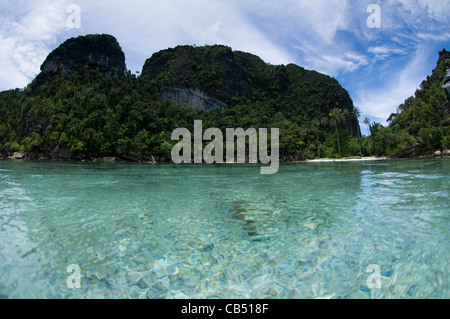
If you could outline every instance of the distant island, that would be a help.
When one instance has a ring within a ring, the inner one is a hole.
[[[176,142],[171,140],[171,132],[178,127],[193,129],[194,120],[201,120],[206,127],[215,127],[224,131],[227,127],[256,128],[280,128],[280,161],[299,161],[323,158],[336,158],[374,156],[405,157],[430,156],[450,156],[450,53],[444,49],[439,55],[437,67],[411,98],[407,99],[388,120],[389,126],[385,127],[368,119],[363,120],[370,136],[362,136],[359,124],[360,111],[354,105],[349,93],[333,78],[292,64],[275,66],[266,63],[257,56],[220,45],[198,47],[180,46],[155,53],[146,62],[139,76],[126,69],[125,56],[117,40],[112,35],[84,35],[67,40],[51,53],[41,66],[41,73],[23,90],[18,89],[0,92],[0,157],[14,159],[103,161],[162,162],[170,161],[170,153]]]

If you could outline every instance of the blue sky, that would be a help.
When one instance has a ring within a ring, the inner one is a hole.
[[[159,50],[185,44],[224,44],[232,48],[256,54],[270,64],[285,64],[292,63],[333,76],[348,90],[355,104],[362,111],[362,116],[384,124],[391,113],[396,111],[397,106],[414,93],[420,84],[432,71],[436,65],[439,51],[445,48],[450,51],[450,0],[298,0],[292,1],[270,0],[166,0],[158,1],[130,0],[126,1],[112,0],[58,0],[0,0],[0,90],[25,87],[39,72],[40,66],[50,52],[69,37],[94,33],[107,33],[115,36],[124,50],[128,69],[134,72],[140,71],[146,59]],[[367,20],[372,13],[366,11],[370,4],[376,4],[380,7],[381,28],[368,28]],[[67,10],[72,3],[80,7],[80,28],[69,28],[67,22],[70,15]]]

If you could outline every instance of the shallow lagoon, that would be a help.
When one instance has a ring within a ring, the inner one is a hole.
[[[260,175],[259,165],[153,165],[22,162],[0,161],[0,297],[7,298],[450,298],[450,242],[450,159],[396,160],[370,162],[314,163],[283,164],[276,175]],[[69,289],[66,282],[69,275],[67,267],[73,264],[79,265],[81,272],[81,289]],[[381,289],[368,287],[369,265],[379,265]]]

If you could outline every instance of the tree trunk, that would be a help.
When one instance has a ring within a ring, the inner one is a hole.
[[[320,147],[319,142],[318,131],[316,130],[317,145],[318,153],[318,157],[321,158],[320,153]]]
[[[341,154],[340,143],[338,129],[336,121],[335,124],[336,130],[338,145],[339,155],[342,156]]]
[[[360,151],[360,157],[362,157],[362,153],[361,138],[361,133],[359,129],[358,132],[358,139]]]
[[[370,156],[372,156],[372,152],[371,147],[372,149],[371,144],[371,138],[370,125],[368,131],[369,133],[368,138],[369,152]]]

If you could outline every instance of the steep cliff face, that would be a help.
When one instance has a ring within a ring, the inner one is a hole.
[[[70,77],[76,73],[82,71],[85,66],[91,69],[99,69],[102,74],[109,75],[114,75],[121,76],[126,72],[125,60],[125,56],[117,41],[113,36],[107,35],[87,35],[69,39],[48,55],[41,67],[41,72],[35,80],[34,85],[38,87],[58,76],[64,78]]]
[[[404,157],[429,156],[435,154],[444,154],[444,150],[450,148],[450,96],[449,92],[450,84],[450,52],[444,49],[439,54],[439,58],[436,67],[432,72],[421,84],[419,89],[403,103],[399,106],[397,114],[392,114],[388,121],[391,122],[389,128],[393,132],[387,132],[386,136],[395,134],[398,136],[404,136],[400,145],[407,147],[392,154],[393,156]],[[384,140],[388,143],[390,138]]]
[[[444,79],[444,83],[443,88],[444,88],[446,97],[447,103],[450,103],[450,68],[446,70],[446,75]]]
[[[198,111],[202,111],[209,112],[215,109],[223,109],[227,106],[220,101],[210,96],[205,92],[197,88],[177,87],[167,87],[161,91],[161,97],[163,100],[167,100],[173,104],[186,108],[190,108]]]
[[[237,60],[238,53],[233,52],[230,48],[224,46],[216,45],[202,47],[180,46],[155,53],[151,58],[146,61],[142,71],[142,75],[147,76],[151,79],[159,79],[162,85],[182,85],[188,87],[194,87],[202,89],[212,95],[220,95],[221,91],[232,95],[247,96],[251,93],[249,79],[243,67]],[[261,60],[259,60],[262,66],[265,63]]]
[[[180,106],[208,112],[214,109],[221,109],[234,106],[240,103],[246,104],[273,101],[278,111],[283,113],[287,117],[300,115],[309,119],[328,117],[329,112],[336,107],[347,110],[351,113],[353,109],[353,103],[348,93],[335,79],[317,72],[307,70],[294,64],[278,66],[269,65],[255,55],[238,51],[233,51],[228,47],[220,45],[199,47],[180,46],[155,53],[151,58],[146,61],[141,74],[156,82],[159,86],[161,98]],[[356,119],[349,116],[347,125],[352,135],[356,136],[360,128]]]
[[[143,68],[142,75],[152,79],[157,79],[161,86],[161,97],[168,100],[177,105],[204,111],[210,111],[216,108],[223,108],[227,106],[227,96],[249,96],[251,92],[249,80],[246,76],[245,71],[241,65],[237,63],[235,55],[231,49],[224,46],[202,47],[197,48],[190,46],[180,46],[174,49],[163,50],[154,54],[151,58],[147,60]]]
[[[342,133],[340,141],[343,155],[354,156],[360,151],[349,135],[358,136],[359,126],[354,111],[353,103],[347,91],[333,78],[292,64],[276,66],[268,64],[255,55],[232,50],[220,45],[200,47],[183,46],[158,52],[146,61],[141,77],[137,78],[125,69],[125,57],[115,38],[107,35],[89,35],[68,40],[50,54],[42,65],[41,72],[34,82],[24,90],[13,90],[0,93],[0,156],[8,157],[19,151],[25,152],[28,158],[70,158],[87,160],[102,157],[138,161],[153,161],[170,156],[174,142],[170,136],[175,128],[184,127],[190,129],[195,119],[202,119],[209,127],[280,128],[280,152],[293,159],[310,158],[316,156],[333,156],[337,155],[335,126],[330,120],[330,112],[334,109],[347,110],[339,114],[345,115],[347,122],[337,124]],[[191,109],[205,112],[200,114]]]

